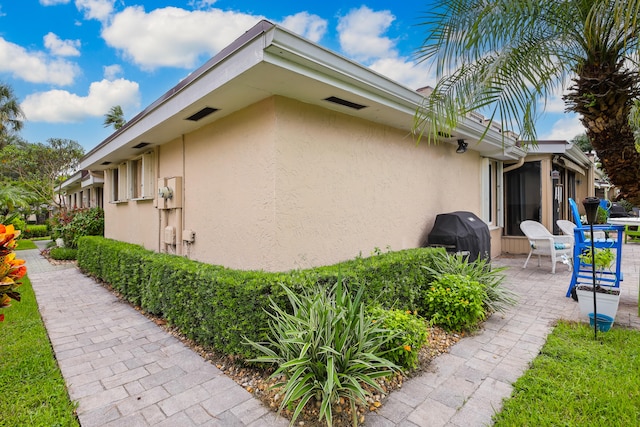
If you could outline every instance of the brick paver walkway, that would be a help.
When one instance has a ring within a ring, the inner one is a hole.
[[[287,420],[277,417],[246,391],[176,339],[91,279],[84,276],[73,266],[52,266],[34,250],[22,252],[55,353],[68,386],[71,399],[78,402],[78,416],[83,427],[102,426],[287,426]],[[524,257],[502,257],[493,261],[494,266],[508,266],[506,285],[520,294],[519,305],[506,313],[492,316],[478,333],[464,338],[446,353],[435,360],[431,371],[408,381],[385,401],[380,411],[367,416],[365,426],[458,426],[470,427],[490,425],[492,415],[501,408],[502,400],[510,395],[513,383],[538,353],[554,323],[559,318],[581,320],[576,302],[564,297],[570,278],[567,267],[558,265],[556,275],[551,274],[548,259],[539,267],[532,261],[526,270],[522,268]],[[616,324],[640,328],[637,309],[640,257],[640,244],[628,244],[623,247],[623,268],[625,276]]]

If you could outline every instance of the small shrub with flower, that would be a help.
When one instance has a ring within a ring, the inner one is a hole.
[[[18,280],[26,274],[25,260],[17,259],[14,250],[16,246],[16,238],[20,235],[20,231],[15,229],[13,225],[6,225],[0,224],[0,308],[4,308],[10,306],[11,300],[20,301],[20,295],[17,289],[21,284]],[[0,314],[0,321],[4,321],[4,314]]]
[[[373,307],[368,310],[368,313],[374,320],[379,321],[383,329],[392,331],[393,339],[384,345],[382,350],[385,358],[405,369],[409,370],[417,368],[419,359],[419,352],[422,347],[427,344],[428,338],[427,324],[425,320],[420,317],[414,312],[396,309],[386,310],[380,307]]]

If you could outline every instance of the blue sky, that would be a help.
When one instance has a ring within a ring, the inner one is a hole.
[[[12,87],[27,117],[21,136],[31,142],[44,142],[49,138],[65,138],[77,141],[88,151],[108,136],[114,129],[103,127],[104,116],[112,106],[121,105],[126,119],[131,118],[261,19],[268,19],[381,73],[414,89],[435,83],[427,64],[416,64],[414,53],[424,38],[424,28],[418,23],[429,2],[365,0],[355,2],[351,0],[310,2],[238,0],[18,0],[0,1],[0,81]],[[570,139],[583,131],[576,117],[567,114],[558,95],[548,103],[545,114],[539,122],[538,135],[539,139]]]

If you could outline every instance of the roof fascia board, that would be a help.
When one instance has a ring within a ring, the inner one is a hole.
[[[80,182],[82,177],[82,170],[79,170],[63,182],[57,187],[61,189],[66,188],[72,185]]]
[[[571,160],[585,167],[590,168],[593,163],[591,159],[576,145],[572,144],[565,154]]]
[[[409,112],[413,115],[422,102],[423,96],[417,92],[387,78],[369,68],[357,63],[308,40],[302,38],[280,27],[275,27],[265,49],[264,61],[335,86],[340,89],[344,89],[387,106]]]

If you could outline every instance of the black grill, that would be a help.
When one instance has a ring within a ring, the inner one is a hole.
[[[435,247],[445,247],[448,252],[467,253],[469,261],[474,261],[479,258],[483,259],[490,260],[491,246],[489,229],[486,223],[479,218],[474,213],[463,211],[457,211],[437,215],[433,228],[428,236],[428,246]]]

